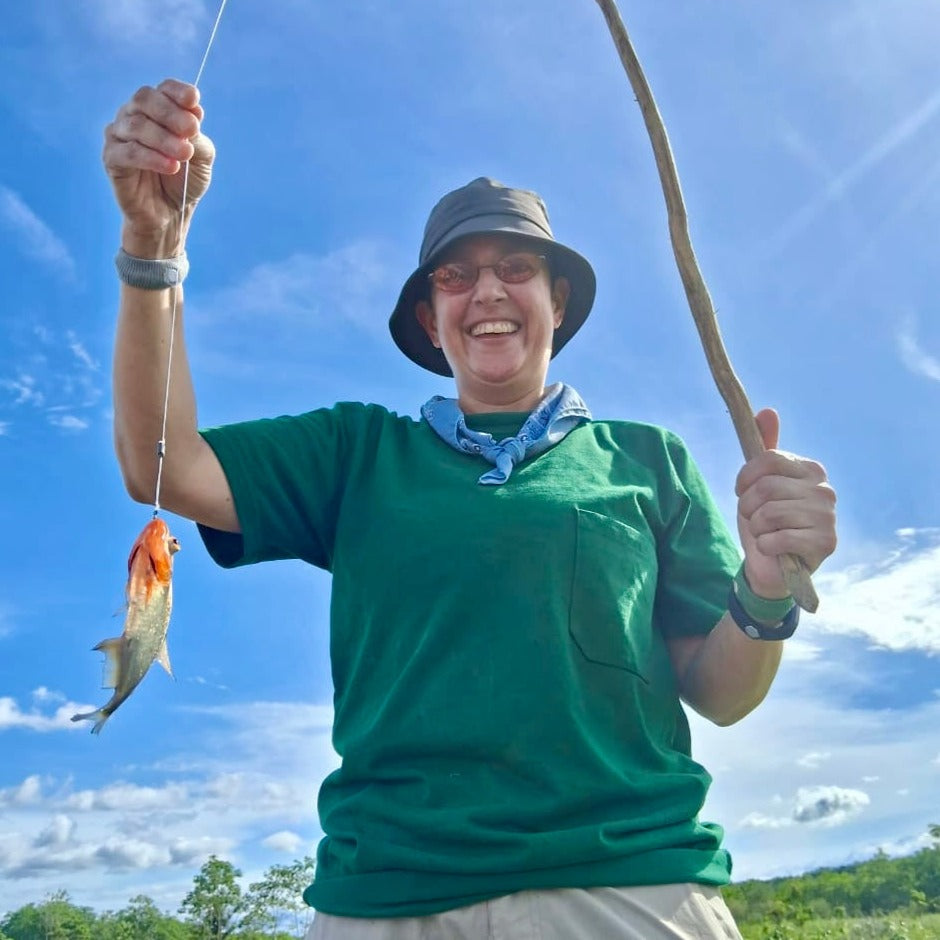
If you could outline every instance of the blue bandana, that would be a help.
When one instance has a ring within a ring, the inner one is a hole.
[[[591,419],[591,413],[577,392],[567,384],[557,383],[550,387],[515,436],[497,442],[491,434],[469,429],[457,400],[435,395],[421,407],[421,414],[438,436],[456,450],[473,455],[477,454],[496,466],[478,479],[479,484],[499,485],[507,481],[515,465],[525,459],[543,453],[559,442],[572,430],[584,421]]]

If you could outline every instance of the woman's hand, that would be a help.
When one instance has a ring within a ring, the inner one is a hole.
[[[764,409],[755,416],[767,451],[746,463],[738,475],[735,490],[738,497],[737,519],[739,534],[745,554],[745,576],[754,593],[767,599],[789,595],[776,556],[787,553],[800,556],[812,573],[836,548],[835,513],[836,494],[828,481],[825,469],[818,462],[776,449],[779,435],[779,417],[773,409]]]
[[[129,254],[145,258],[175,257],[182,249],[191,216],[197,202],[208,189],[215,152],[211,140],[199,131],[204,114],[196,86],[168,78],[155,87],[142,87],[118,111],[114,120],[106,129],[102,158],[124,218],[122,245]],[[184,165],[187,161],[190,165],[186,190],[186,206],[182,207]]]

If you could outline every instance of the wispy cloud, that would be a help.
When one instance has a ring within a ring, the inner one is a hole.
[[[940,381],[940,358],[925,351],[921,346],[917,335],[916,322],[913,317],[906,317],[897,334],[896,341],[901,360],[905,367],[914,374],[936,381]]]
[[[69,349],[80,364],[90,371],[96,372],[100,370],[99,364],[89,353],[84,345],[73,330],[66,331],[66,342]]]
[[[89,426],[89,421],[72,414],[53,414],[47,416],[48,423],[55,427],[59,428],[66,431],[73,431],[73,432],[86,430]]]
[[[397,289],[395,278],[384,259],[388,253],[375,241],[363,240],[323,255],[300,252],[281,260],[257,265],[238,283],[221,291],[196,296],[190,303],[203,322],[234,318],[270,324],[274,319],[289,323],[293,330],[300,328],[322,332],[342,331],[352,325],[368,333],[384,338],[386,334],[386,319],[375,312],[385,309]]]
[[[298,834],[294,832],[286,830],[282,830],[274,833],[262,840],[262,845],[273,850],[290,854],[295,856],[301,849],[305,842],[304,838]]]
[[[812,223],[826,208],[842,199],[872,171],[898,150],[918,135],[940,112],[940,91],[936,91],[893,126],[854,162],[829,178],[822,190],[791,215],[770,238],[768,247],[770,254],[778,251]],[[824,163],[811,146],[790,126],[783,132],[786,145],[817,172],[824,168]]]
[[[0,379],[0,388],[10,393],[10,404],[14,407],[25,405],[43,406],[46,397],[37,387],[37,379],[31,375],[20,373],[15,378]]]
[[[24,254],[40,262],[69,280],[75,279],[76,265],[66,245],[52,230],[23,200],[16,192],[0,184],[0,222],[13,233],[15,243]]]
[[[207,17],[205,5],[201,0],[109,0],[109,2],[89,5],[88,10],[95,20],[95,25],[100,33],[122,43],[146,40],[155,33],[167,36],[178,42],[190,43],[200,36]]]
[[[65,432],[73,433],[86,430],[91,425],[90,410],[97,407],[103,394],[103,383],[100,364],[74,329],[58,332],[41,325],[35,325],[27,332],[13,331],[5,351],[9,362],[6,375],[0,374],[0,406],[5,405],[8,410],[26,414],[33,411],[42,415],[47,424]],[[5,422],[5,428],[9,431],[14,421]],[[17,367],[18,363],[28,363],[29,368]]]
[[[802,767],[810,768],[814,769],[820,766],[823,762],[827,761],[831,758],[831,754],[827,752],[817,752],[813,751],[804,755],[797,760],[797,764]]]

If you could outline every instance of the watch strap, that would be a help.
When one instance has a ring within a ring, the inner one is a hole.
[[[129,254],[121,247],[114,259],[119,278],[123,283],[136,288],[148,290],[161,290],[181,285],[189,270],[189,263],[185,251],[176,257],[164,259],[144,259]]]
[[[779,620],[775,622],[768,622],[755,619],[743,607],[733,586],[728,595],[728,611],[732,619],[744,633],[752,639],[769,640],[785,640],[792,636],[796,629],[799,621],[800,607],[794,603],[788,612]]]

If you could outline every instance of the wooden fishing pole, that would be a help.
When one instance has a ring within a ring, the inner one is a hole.
[[[713,378],[728,407],[745,458],[749,460],[763,452],[765,448],[747,395],[732,367],[720,334],[713,305],[691,243],[686,210],[674,161],[664,124],[645,76],[614,0],[596,0],[602,11],[646,124],[666,202],[670,238],[682,282]],[[818,608],[818,598],[806,563],[796,555],[785,554],[778,557],[786,585],[801,608],[813,613]]]

